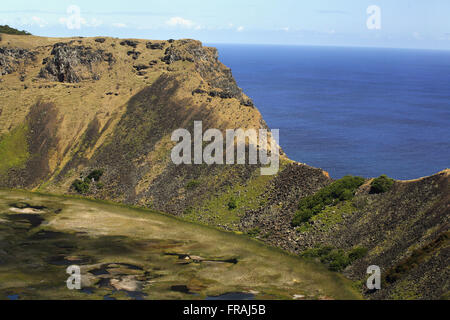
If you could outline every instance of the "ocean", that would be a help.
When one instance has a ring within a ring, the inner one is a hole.
[[[450,167],[450,51],[362,48],[210,44],[218,48],[221,61],[231,69],[238,84],[254,101],[270,128],[280,130],[280,145],[291,159],[324,169],[335,179],[348,174],[373,177],[385,174],[397,179],[413,179],[433,174]]]

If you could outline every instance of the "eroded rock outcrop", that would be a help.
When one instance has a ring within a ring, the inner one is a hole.
[[[115,62],[115,61],[111,53],[106,53],[102,50],[94,50],[89,47],[81,46],[75,46],[65,43],[58,43],[53,46],[51,57],[44,59],[43,63],[46,65],[39,72],[39,77],[54,81],[73,83],[77,83],[83,80],[98,80],[100,77],[100,70],[99,66],[103,63],[111,64]]]
[[[30,51],[25,49],[17,48],[12,48],[0,47],[0,75],[4,75],[14,73],[17,69],[21,63],[25,63],[30,61],[34,61],[36,56],[35,52]]]
[[[200,41],[186,39],[188,40],[179,40],[179,44],[175,45],[173,44],[167,48],[163,57],[161,60],[167,64],[172,64],[178,61],[186,61],[195,63],[197,70],[200,74],[208,83],[212,87],[217,88],[207,93],[212,97],[220,97],[225,99],[230,98],[235,98],[240,100],[241,104],[248,106],[253,106],[252,100],[244,96],[242,89],[238,87],[230,69],[222,64],[218,58],[218,52],[216,48],[204,47]],[[202,89],[199,88],[196,93],[200,93]]]

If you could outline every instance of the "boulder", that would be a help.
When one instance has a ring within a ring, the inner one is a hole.
[[[147,42],[146,47],[147,49],[156,50],[162,50],[164,48],[165,44],[165,42],[161,42],[157,43]]]
[[[121,42],[120,41],[120,45],[125,46],[129,46],[135,48],[136,48],[139,43],[138,41],[132,40],[125,40]]]

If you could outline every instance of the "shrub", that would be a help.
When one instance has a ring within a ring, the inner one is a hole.
[[[319,258],[321,262],[327,266],[329,270],[338,272],[343,270],[355,261],[361,258],[367,254],[367,249],[360,247],[354,248],[348,253],[341,249],[337,249],[331,246],[323,246],[320,247],[309,249],[303,252],[300,256],[307,258]]]
[[[328,255],[334,248],[330,246],[324,246],[320,247],[309,249],[305,251],[300,255],[307,258],[320,258],[320,257]]]
[[[329,270],[338,272],[344,270],[347,266],[351,264],[351,262],[348,256],[345,252],[345,251],[341,249],[337,249],[332,251],[327,255],[321,258],[321,262],[327,264],[329,269]]]
[[[75,191],[81,194],[85,194],[89,192],[90,186],[89,182],[85,180],[83,180],[83,181],[78,179],[74,181],[71,186]]]
[[[363,247],[356,247],[350,251],[349,255],[348,255],[351,262],[353,262],[362,258],[366,256],[368,252],[368,249]]]
[[[228,203],[228,208],[229,210],[233,210],[237,208],[237,202],[235,198],[231,198]]]
[[[384,193],[390,190],[394,184],[394,180],[390,178],[386,175],[381,175],[381,176],[373,180],[371,184],[371,188],[370,193],[375,194],[379,194]]]
[[[28,32],[23,30],[24,31],[20,31],[7,25],[0,25],[0,33],[6,34],[19,35],[32,35]]]
[[[325,187],[313,195],[303,198],[299,203],[298,210],[294,216],[292,223],[294,226],[298,226],[309,221],[314,216],[318,214],[328,206],[335,205],[340,202],[352,199],[357,189],[364,183],[365,179],[361,177],[346,176],[343,178],[336,181],[330,185]]]
[[[196,180],[192,180],[188,182],[186,186],[186,189],[191,190],[195,189],[201,184],[200,181]]]
[[[94,179],[94,181],[98,182],[102,176],[104,172],[105,171],[101,170],[97,169],[98,170],[93,170],[87,177],[88,180],[90,180]]]

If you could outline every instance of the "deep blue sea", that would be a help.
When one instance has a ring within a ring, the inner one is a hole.
[[[335,179],[348,174],[374,177],[385,174],[398,179],[412,179],[436,173],[450,166],[450,51],[436,51],[393,49],[238,45],[215,45],[219,50],[220,60],[231,68],[239,86],[252,98],[271,129],[280,129],[280,145],[291,159],[325,169]]]

